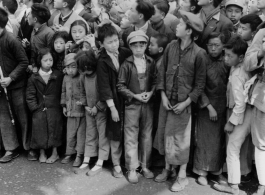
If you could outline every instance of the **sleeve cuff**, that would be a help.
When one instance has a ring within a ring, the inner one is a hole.
[[[233,112],[229,119],[229,120],[232,124],[236,126],[237,125],[243,124],[244,117],[244,113],[237,113]]]
[[[108,99],[110,100],[106,100],[106,102],[109,108],[110,107],[115,106],[113,99]]]

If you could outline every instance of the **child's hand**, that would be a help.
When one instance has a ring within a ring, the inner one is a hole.
[[[12,81],[13,80],[9,77],[4,77],[6,78],[1,78],[0,82],[2,87],[5,88],[9,86]]]
[[[28,65],[27,72],[32,72],[33,70],[33,66],[32,65]]]
[[[111,106],[113,107],[110,107],[112,119],[115,123],[116,122],[120,121],[119,115],[117,110],[115,106]]]
[[[82,106],[82,102],[78,101],[75,103],[79,106]]]
[[[175,114],[181,114],[186,107],[187,107],[187,103],[184,101],[185,102],[178,103],[174,106],[172,107],[174,108],[172,108]]]
[[[219,120],[218,119],[218,116],[216,111],[213,107],[212,105],[208,106],[209,114],[209,116],[210,120],[215,121]]]
[[[140,101],[141,102],[143,102],[144,98],[143,100],[144,93],[140,93],[142,94],[136,94],[132,97]]]
[[[72,44],[72,41],[68,41],[65,45],[65,50],[71,49],[70,48]]]
[[[85,38],[84,36],[84,40],[85,40],[89,43],[91,47],[95,47],[95,36],[92,34],[87,35]]]
[[[161,94],[163,106],[166,110],[172,110],[172,107],[164,91],[162,91]]]
[[[25,49],[26,48],[30,46],[30,43],[26,38],[22,40],[22,45]]]
[[[67,116],[67,111],[66,107],[63,107],[63,113],[66,118]]]
[[[98,111],[98,109],[94,106],[91,110],[91,116],[96,116]]]
[[[225,126],[225,128],[224,128],[226,133],[231,134],[232,133],[234,129],[234,125],[229,121],[228,121]]]
[[[145,92],[142,97],[143,98],[143,102],[146,103],[149,101],[153,94],[152,90],[151,92]]]

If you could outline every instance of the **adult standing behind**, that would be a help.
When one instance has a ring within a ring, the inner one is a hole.
[[[257,8],[260,9],[260,10],[262,13],[260,16],[263,21],[265,22],[265,1],[261,0],[258,0],[257,4]]]
[[[84,19],[88,22],[93,19],[93,15],[92,13],[88,13],[86,9],[85,8],[84,3],[86,3],[86,1],[80,0],[76,0],[76,3],[74,9],[73,9],[75,13],[82,17]]]
[[[201,37],[197,42],[201,47],[206,49],[207,47],[206,46],[209,35],[213,32],[224,32],[228,31],[232,32],[233,30],[233,23],[225,16],[220,12],[220,4],[223,0],[198,0],[198,5],[202,6],[202,8],[200,12],[200,16],[203,21],[205,25],[205,27]]]
[[[48,22],[47,21],[47,26],[51,27],[53,26],[53,22],[55,17],[56,16],[61,13],[60,12],[60,11],[54,8],[54,0],[44,0],[44,6],[45,4],[50,11],[51,16]]]
[[[131,9],[129,13],[129,20],[134,26],[131,27],[125,30],[122,36],[122,39],[124,43],[124,46],[128,48],[127,39],[127,38],[131,32],[138,30],[142,30],[149,38],[154,35],[158,32],[154,30],[149,22],[149,20],[155,12],[154,6],[148,1],[142,0],[137,0],[134,4],[133,2]],[[148,44],[149,46],[149,41]]]

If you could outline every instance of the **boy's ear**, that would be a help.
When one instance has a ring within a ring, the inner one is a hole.
[[[163,47],[159,47],[158,50],[159,53],[163,53],[163,49],[164,51]]]
[[[195,10],[195,6],[191,6],[190,9],[191,13],[192,12]]]
[[[63,6],[64,8],[68,7],[68,3],[67,2],[63,2]]]
[[[143,13],[142,15],[141,13],[139,16],[139,19],[143,19],[144,17]]]

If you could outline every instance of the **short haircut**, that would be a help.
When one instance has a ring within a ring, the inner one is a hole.
[[[214,32],[210,34],[208,38],[208,43],[209,41],[210,40],[215,38],[219,38],[223,44],[226,44],[230,39],[232,35],[230,31],[226,30],[228,31],[222,32]]]
[[[75,58],[74,58],[77,64],[79,70],[83,71],[82,72],[86,71],[86,70],[95,72],[97,67],[97,62],[96,57],[92,49],[88,51],[80,51],[76,54]]]
[[[2,3],[4,7],[7,7],[8,11],[12,14],[14,14],[18,8],[18,5],[17,0],[2,0]]]
[[[192,30],[191,39],[193,40],[201,34],[201,33],[197,31],[192,27],[188,24],[186,22],[186,30],[191,29]]]
[[[163,47],[161,48],[165,49],[169,42],[168,36],[167,36],[164,34],[157,34],[151,37],[155,38],[157,41],[158,48],[159,47]]]
[[[160,11],[165,13],[165,17],[167,15],[170,7],[168,1],[166,0],[152,0],[152,4],[157,7],[158,11],[159,9]]]
[[[114,26],[111,25],[113,24],[105,24],[103,25],[98,27],[98,42],[99,40],[102,44],[103,43],[106,37],[110,37],[114,35],[117,35],[118,37],[118,33]]]
[[[49,10],[45,5],[38,3],[34,3],[36,4],[33,4],[31,8],[31,12],[32,16],[37,18],[38,22],[38,23],[43,24],[45,23],[50,19],[51,15]]]
[[[8,22],[8,13],[2,8],[0,8],[0,28],[3,28],[1,29],[5,28]]]
[[[37,62],[36,66],[39,68],[41,67],[41,61],[43,57],[44,56],[48,54],[51,54],[53,59],[53,67],[55,63],[54,62],[54,57],[53,53],[52,53],[50,48],[42,48],[38,51]]]
[[[155,10],[153,5],[147,0],[136,0],[137,5],[136,8],[137,12],[141,13],[142,14],[143,14],[145,22],[146,21],[147,21],[155,14]]]
[[[74,8],[76,1],[74,0],[63,0],[64,3],[65,1],[68,5],[68,8],[71,10]]]
[[[224,45],[224,48],[228,49],[232,49],[232,52],[239,56],[244,55],[245,55],[245,54],[247,50],[248,46],[247,42],[242,39],[241,36],[237,35],[233,35],[235,36],[232,36],[230,40]]]
[[[222,0],[213,0],[213,6],[216,7],[217,7],[221,4]]]
[[[240,23],[245,24],[249,24],[251,29],[251,31],[256,31],[258,26],[262,23],[262,19],[256,14],[250,14],[246,15],[242,17],[241,16]]]
[[[191,12],[195,14],[199,13],[200,9],[201,11],[201,7],[202,6],[198,5],[197,0],[190,0],[190,6],[193,7],[194,5],[195,9]]]

